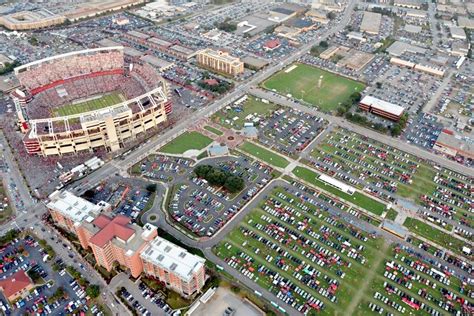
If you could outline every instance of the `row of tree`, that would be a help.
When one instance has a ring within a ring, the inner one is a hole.
[[[228,192],[233,193],[238,192],[244,189],[245,185],[244,180],[240,177],[234,175],[227,171],[223,170],[220,168],[209,165],[200,165],[193,170],[197,177],[202,178],[208,181],[210,185],[217,186],[221,186],[225,188]]]

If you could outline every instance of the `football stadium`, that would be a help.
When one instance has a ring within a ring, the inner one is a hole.
[[[115,151],[125,146],[126,141],[133,139],[166,121],[171,109],[166,83],[153,67],[138,60],[125,59],[122,46],[83,50],[50,57],[15,68],[15,73],[21,85],[19,89],[12,92],[21,131],[25,134],[23,142],[28,153],[42,156],[72,154],[102,148],[108,151]]]

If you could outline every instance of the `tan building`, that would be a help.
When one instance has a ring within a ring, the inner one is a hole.
[[[394,6],[396,6],[413,9],[421,9],[423,4],[423,1],[417,0],[395,0],[394,2]]]
[[[8,15],[0,16],[0,24],[6,28],[12,30],[30,30],[43,28],[50,27],[55,25],[64,23],[66,19],[65,16],[57,15],[49,11],[45,10],[39,10],[35,11],[24,11],[18,12]]]
[[[28,121],[29,131],[23,140],[24,144],[29,154],[37,154],[42,156],[74,154],[84,151],[91,151],[100,147],[105,148],[109,151],[115,151],[124,147],[125,142],[135,138],[167,121],[166,107],[167,101],[162,88],[159,87],[141,96],[103,109],[62,117],[32,120]],[[76,129],[64,130],[60,129],[59,124],[64,127],[65,121],[71,128],[74,122],[80,122]],[[41,133],[41,126],[52,126],[48,133]],[[143,104],[145,101],[148,106],[140,108],[138,104]],[[57,125],[61,131],[55,132],[54,126]]]
[[[186,250],[160,237],[156,237],[141,253],[141,258],[143,262],[144,272],[148,275],[156,278],[165,283],[167,287],[175,291],[185,297],[189,297],[200,291],[205,282],[205,259],[190,253]]]
[[[226,52],[221,51],[217,51],[210,49],[205,49],[198,52],[196,56],[197,61],[199,65],[209,68],[213,70],[234,76],[240,74],[244,72],[244,64],[239,58],[231,56]]]
[[[142,4],[146,1],[144,0],[91,0],[87,1],[82,1],[76,4],[69,2],[70,10],[64,14],[69,20],[74,21],[85,18],[90,18],[107,12],[116,11],[122,10],[130,7]]]
[[[121,215],[114,217],[114,218],[101,214],[91,222],[87,222],[82,224],[79,230],[86,237],[87,241],[86,249],[91,248],[97,263],[110,272],[113,268],[114,264],[118,264],[129,269],[133,277],[137,279],[143,271],[143,264],[139,255],[157,235],[157,227],[147,223],[142,227],[135,224],[131,224],[131,218]]]
[[[449,130],[443,130],[439,135],[433,147],[434,150],[447,156],[452,157],[463,157],[466,159],[474,159],[474,147],[471,142],[457,135],[453,132]]]

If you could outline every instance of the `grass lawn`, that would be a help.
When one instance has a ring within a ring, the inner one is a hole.
[[[388,210],[388,211],[385,217],[385,218],[391,220],[395,220],[395,218],[396,218],[398,214],[399,213],[392,209]]]
[[[182,134],[162,147],[159,151],[164,153],[177,154],[182,154],[188,150],[196,149],[194,150],[200,150],[212,143],[212,139],[206,136],[194,131],[190,132],[186,132]]]
[[[458,254],[462,254],[462,247],[467,246],[463,241],[456,238],[421,221],[417,219],[411,218],[407,218],[404,223],[404,226],[408,228],[412,232],[448,249]]]
[[[223,132],[211,126],[206,125],[205,127],[204,125],[204,129],[205,129],[216,135],[221,136],[224,134]]]
[[[71,104],[60,107],[53,110],[53,114],[56,116],[67,116],[95,110],[107,107],[122,102],[121,96],[119,92],[109,94],[105,95],[100,98],[79,103],[75,104]]]
[[[356,192],[352,195],[343,192],[338,189],[323,182],[318,179],[319,175],[307,168],[301,167],[297,167],[292,171],[295,176],[301,179],[337,196],[374,214],[381,215],[385,209],[385,205],[359,192]]]
[[[251,114],[259,116],[266,117],[275,111],[278,107],[276,104],[270,103],[265,103],[258,99],[258,100],[254,97],[249,95],[248,98],[242,106],[238,107],[225,108],[213,115],[212,118],[213,120],[222,126],[228,128],[233,128],[237,130],[241,130],[245,122],[245,117]]]
[[[296,68],[288,72],[285,72],[288,68],[279,72],[264,82],[263,85],[266,89],[275,90],[284,95],[291,94],[294,98],[301,99],[313,105],[318,106],[321,110],[329,112],[336,109],[341,103],[349,99],[350,95],[355,92],[360,92],[366,87],[363,83],[334,74],[309,65],[297,63],[290,67],[296,66]],[[318,87],[318,83],[321,76],[323,76],[321,87]]]
[[[267,164],[282,168],[285,168],[290,163],[287,159],[264,148],[249,142],[244,142],[239,148],[245,152],[267,163]]]

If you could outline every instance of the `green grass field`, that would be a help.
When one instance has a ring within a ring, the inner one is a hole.
[[[162,147],[159,151],[164,153],[177,154],[182,154],[188,150],[196,149],[194,150],[200,150],[212,143],[212,139],[208,137],[197,132],[193,131],[194,132],[186,132],[182,134],[173,140]]]
[[[122,98],[120,92],[116,92],[109,94],[105,95],[100,98],[79,103],[66,105],[55,109],[53,111],[54,116],[67,116],[86,112],[96,110],[114,105],[115,104],[122,102]]]
[[[319,175],[307,168],[301,167],[297,167],[292,171],[294,175],[303,180],[337,196],[374,214],[381,215],[385,209],[385,205],[359,192],[356,192],[352,195],[343,192],[334,187],[327,184],[323,182],[318,179]]]
[[[355,92],[360,92],[366,87],[363,83],[334,74],[312,66],[304,64],[295,64],[296,68],[287,73],[283,70],[273,76],[264,82],[263,85],[266,89],[275,90],[284,95],[291,94],[294,98],[301,99],[313,105],[318,106],[321,110],[329,112],[337,108],[343,102],[349,99],[350,95]],[[318,83],[320,76],[323,76],[322,85],[318,89]]]
[[[207,125],[203,127],[205,128],[203,129],[205,129],[218,136],[222,136],[224,133],[221,131],[211,126]]]
[[[283,157],[257,145],[253,144],[249,142],[244,142],[239,148],[245,152],[261,160],[270,165],[282,168],[284,168],[289,165],[289,161]]]
[[[385,216],[385,219],[388,219],[393,221],[394,220],[395,220],[398,215],[398,212],[392,209],[390,209]]]

